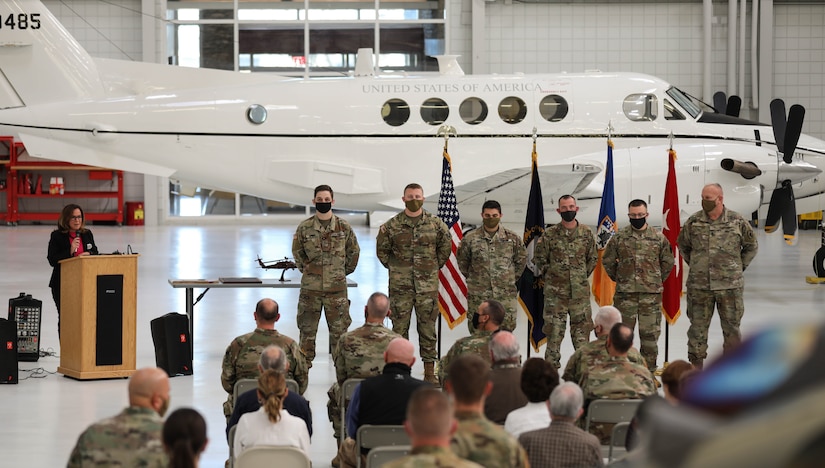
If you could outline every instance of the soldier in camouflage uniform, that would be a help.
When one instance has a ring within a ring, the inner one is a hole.
[[[529,467],[527,454],[518,442],[500,426],[487,419],[483,414],[485,396],[490,393],[492,387],[489,364],[478,356],[466,354],[455,359],[448,370],[449,378],[446,383],[446,390],[451,395],[455,405],[455,415],[458,422],[458,427],[452,438],[451,447],[454,453],[460,457],[477,463],[487,468],[514,468]]]
[[[545,302],[543,317],[545,322],[543,331],[547,337],[545,359],[555,364],[556,368],[560,368],[560,346],[565,334],[568,313],[570,318],[571,337],[575,350],[586,343],[592,326],[591,315],[589,275],[594,271],[597,261],[597,250],[592,230],[574,219],[578,210],[575,198],[566,194],[560,198],[558,211],[562,218],[562,222],[547,229],[536,243],[534,254],[534,263],[539,274],[543,274]]]
[[[475,330],[471,319],[481,302],[488,299],[494,299],[505,305],[507,313],[501,327],[512,332],[516,326],[517,290],[516,283],[523,273],[527,259],[526,249],[521,236],[499,225],[501,218],[501,206],[497,201],[489,200],[482,205],[482,214],[483,226],[468,233],[463,239],[457,251],[457,260],[459,268],[467,281],[469,320],[467,322],[471,335]]]
[[[306,390],[308,382],[308,369],[303,353],[295,340],[279,333],[274,327],[280,316],[278,312],[278,305],[274,300],[266,298],[258,301],[254,314],[256,329],[252,332],[236,337],[227,348],[222,363],[221,383],[228,395],[227,400],[224,404],[224,413],[228,418],[232,413],[234,404],[233,397],[234,384],[241,379],[257,379],[260,375],[258,365],[261,353],[268,345],[277,345],[286,353],[289,366],[287,378],[294,379],[298,384],[301,395]]]
[[[724,198],[721,186],[717,184],[707,184],[702,191],[702,210],[692,215],[681,229],[678,239],[678,246],[685,261],[690,266],[687,282],[687,314],[691,324],[688,331],[688,356],[691,363],[701,369],[707,354],[708,331],[715,306],[718,310],[724,339],[723,349],[727,351],[740,342],[741,337],[739,328],[744,311],[743,295],[744,283],[743,272],[757,254],[758,244],[751,226],[741,215],[726,208],[723,203]]]
[[[492,366],[492,360],[490,352],[490,339],[493,333],[499,330],[506,314],[504,306],[496,300],[488,300],[481,303],[473,317],[475,332],[470,336],[461,338],[456,341],[445,356],[441,360],[439,367],[439,380],[443,383],[448,377],[447,370],[454,359],[461,355],[472,354],[479,356]]]
[[[404,425],[411,440],[411,453],[406,456],[382,465],[387,468],[475,468],[483,466],[460,458],[450,450],[450,439],[455,423],[453,411],[448,398],[443,392],[430,388],[422,388],[415,391],[410,398],[407,409],[407,415]]]
[[[435,323],[438,318],[438,271],[447,261],[451,253],[451,236],[445,223],[436,216],[423,210],[424,194],[419,184],[408,184],[404,190],[405,210],[392,218],[381,226],[376,241],[377,258],[389,271],[389,292],[393,331],[408,339],[412,312],[415,307],[420,353],[425,369],[425,381],[437,384],[433,366],[437,358],[436,349],[436,330]]]
[[[634,329],[638,317],[641,352],[651,373],[655,372],[657,367],[658,343],[662,313],[661,308],[663,284],[672,271],[674,264],[674,257],[668,239],[645,221],[648,215],[646,202],[639,199],[631,201],[628,208],[630,225],[621,229],[607,244],[603,257],[603,264],[606,272],[611,279],[616,282],[616,292],[614,296],[614,305],[621,311],[623,323]]]
[[[163,423],[162,418],[169,406],[170,398],[169,378],[164,370],[157,368],[144,368],[136,371],[131,377],[128,384],[129,406],[116,416],[98,422],[88,427],[80,436],[71,454],[67,464],[67,468],[77,468],[85,466],[111,466],[164,468],[168,467],[169,462],[164,450],[161,438]]]
[[[586,408],[593,401],[599,399],[642,399],[656,393],[656,386],[652,374],[644,365],[630,362],[627,354],[632,345],[634,336],[631,328],[621,322],[611,328],[607,339],[608,359],[600,364],[595,365],[587,371],[582,380],[582,388],[584,395]],[[611,432],[614,424],[602,423],[596,423],[590,425],[590,432],[598,437],[603,445],[609,444]]]
[[[606,343],[608,334],[614,325],[622,322],[622,316],[619,310],[612,306],[602,306],[595,315],[593,320],[596,339],[582,346],[574,352],[567,363],[562,377],[564,381],[573,382],[581,386],[583,377],[590,368],[601,364],[607,360],[609,356]],[[644,365],[645,363],[640,353],[634,346],[628,350],[627,357],[630,362]]]
[[[340,389],[345,380],[352,378],[365,378],[381,374],[385,364],[383,354],[392,340],[401,336],[383,326],[384,319],[390,316],[389,299],[384,293],[376,292],[371,295],[365,307],[365,321],[364,325],[341,336],[333,352],[333,356],[336,373],[336,381],[328,391],[329,400],[327,405],[329,418],[333,425],[335,438],[340,437]]]
[[[316,354],[316,336],[322,308],[325,315],[329,331],[330,344],[334,344],[342,334],[346,332],[351,322],[347,292],[346,276],[355,270],[359,259],[360,249],[355,235],[348,222],[334,215],[331,210],[334,200],[333,189],[327,185],[320,185],[315,188],[313,202],[316,208],[316,215],[300,223],[293,238],[292,251],[298,269],[302,272],[301,285],[297,315],[301,347],[307,360],[307,364],[310,368]]]

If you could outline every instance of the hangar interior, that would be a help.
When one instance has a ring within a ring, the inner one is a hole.
[[[744,116],[768,122],[767,104],[773,96],[807,106],[804,133],[825,139],[825,3],[816,0],[740,2],[731,12],[728,2],[712,2],[709,18],[701,1],[545,1],[479,0],[363,2],[233,2],[141,0],[44,0],[45,4],[94,57],[232,69],[247,72],[316,76],[345,73],[353,68],[354,47],[374,47],[385,69],[433,72],[430,53],[456,54],[466,73],[531,73],[590,70],[645,72],[666,79],[698,97],[720,89],[742,95]],[[277,259],[288,255],[294,228],[309,209],[198,186],[197,181],[180,181],[129,173],[125,177],[126,201],[144,201],[147,226],[91,226],[102,252],[125,251],[129,245],[139,254],[137,332],[137,366],[155,364],[149,321],[171,311],[183,312],[183,291],[170,287],[168,279],[231,276],[278,277],[257,267],[254,258]],[[51,270],[44,256],[51,226],[22,226],[0,228],[3,261],[0,297],[14,297],[23,290],[43,301],[41,347],[55,353],[34,363],[20,363],[20,384],[0,386],[6,404],[0,410],[3,466],[63,466],[81,430],[95,421],[118,413],[126,404],[126,380],[76,381],[55,373],[60,354],[55,310],[47,283]],[[171,408],[194,407],[207,418],[210,441],[200,466],[220,467],[228,455],[221,404],[227,398],[219,382],[222,354],[232,338],[252,330],[255,301],[272,296],[282,307],[278,331],[298,339],[295,317],[298,289],[211,290],[195,308],[194,375],[172,378]],[[821,238],[817,231],[802,231],[798,246],[785,246],[780,235],[757,234],[761,250],[746,273],[744,335],[780,324],[820,323],[825,288],[803,282]],[[317,356],[306,395],[313,411],[312,464],[327,467],[336,450],[326,412],[327,390],[336,375],[325,348],[329,345],[324,320],[320,321]],[[362,309],[370,292],[386,290],[387,273],[374,256],[376,229],[367,227],[363,214],[345,214],[355,227],[363,256],[352,278],[359,286],[349,290],[353,328],[363,323]],[[670,330],[670,360],[686,358],[687,321],[682,300],[682,316]],[[711,357],[721,354],[722,338],[718,318],[714,318],[709,339]],[[467,332],[463,324],[442,333],[442,353]],[[728,29],[734,17],[740,26],[733,42],[745,46],[731,59]],[[759,41],[753,44],[753,10],[759,4]],[[562,347],[562,362],[574,352],[568,336]],[[515,333],[527,334],[527,319],[522,314]],[[418,360],[412,374],[421,377],[424,368]],[[728,66],[741,58],[733,79]],[[703,30],[706,19],[713,25],[709,38]],[[664,357],[665,336],[660,339],[660,363]],[[754,73],[757,77],[758,102],[754,103]],[[298,282],[297,272],[285,276]]]

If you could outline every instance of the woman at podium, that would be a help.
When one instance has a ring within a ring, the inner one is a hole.
[[[69,204],[63,208],[58,220],[58,228],[52,232],[49,240],[47,257],[50,265],[54,268],[49,284],[58,314],[58,333],[60,336],[60,288],[61,284],[60,269],[60,261],[68,258],[85,255],[98,255],[98,250],[92,232],[85,227],[85,218],[82,208],[75,204]]]

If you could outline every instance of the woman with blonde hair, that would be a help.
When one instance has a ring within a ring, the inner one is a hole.
[[[268,369],[258,379],[257,394],[262,407],[255,412],[243,414],[238,422],[233,446],[235,461],[248,447],[259,446],[291,446],[300,449],[309,457],[310,438],[305,422],[300,418],[290,415],[283,407],[283,402],[288,392],[284,374]]]

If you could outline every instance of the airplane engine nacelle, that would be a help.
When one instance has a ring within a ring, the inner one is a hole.
[[[745,179],[749,180],[762,175],[762,172],[756,164],[750,161],[744,162],[728,158],[726,158],[721,160],[720,165],[724,170],[740,174]]]
[[[726,186],[724,194],[724,203],[725,207],[730,209],[739,213],[748,219],[751,213],[758,210],[762,200],[762,188],[761,184],[755,183],[747,183],[736,186],[732,188]]]

